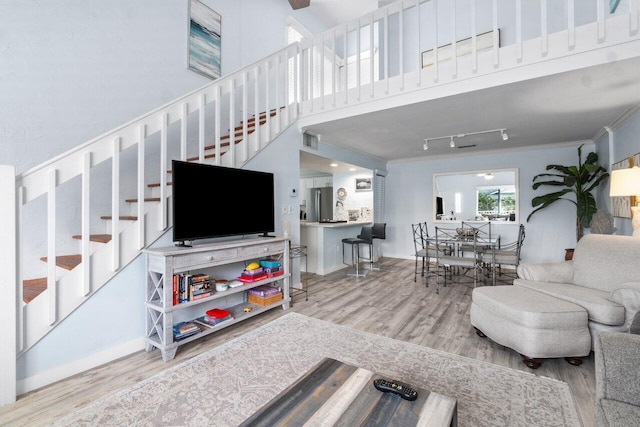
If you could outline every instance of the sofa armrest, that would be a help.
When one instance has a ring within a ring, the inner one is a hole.
[[[629,282],[623,284],[614,290],[609,295],[609,300],[625,307],[625,321],[624,325],[629,328],[629,332],[636,334],[640,334],[640,282]]]
[[[517,269],[518,278],[535,281],[561,283],[573,283],[574,267],[573,261],[564,261],[566,262],[552,263],[540,263],[536,264],[532,263],[520,263]]]
[[[617,332],[598,332],[595,341],[596,400],[607,399],[623,402],[640,407],[640,367],[640,335],[636,335]]]

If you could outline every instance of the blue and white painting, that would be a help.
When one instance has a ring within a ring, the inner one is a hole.
[[[194,71],[212,79],[218,79],[221,75],[221,16],[197,0],[190,0],[189,61],[189,68]]]

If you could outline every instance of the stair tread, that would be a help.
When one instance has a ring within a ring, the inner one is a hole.
[[[135,221],[138,219],[137,216],[120,216],[119,218],[120,220]],[[112,216],[110,215],[108,216],[101,216],[101,219],[106,220],[111,220],[112,218]]]
[[[73,255],[64,255],[56,256],[56,265],[67,270],[71,270],[81,263],[83,257],[79,254],[75,254]],[[39,259],[47,263],[48,257],[42,257]]]
[[[23,280],[23,302],[28,303],[34,299],[47,288],[47,278],[37,278],[35,279],[29,279]]]
[[[111,240],[112,236],[111,234],[92,234],[89,236],[89,240],[93,242],[103,243],[107,243]],[[82,239],[82,235],[73,235],[72,238],[77,240],[81,240]]]
[[[151,188],[158,187],[160,187],[161,184],[159,183],[153,183],[146,185]],[[172,185],[172,182],[167,182],[167,185],[170,186]]]
[[[159,202],[161,198],[157,197],[153,197],[151,198],[145,198],[144,201],[147,202]],[[130,203],[136,203],[138,202],[138,198],[133,198],[131,199],[125,199],[125,202]]]

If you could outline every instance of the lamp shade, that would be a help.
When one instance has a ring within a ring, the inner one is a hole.
[[[610,187],[610,197],[619,196],[631,196],[640,195],[640,167],[636,166],[632,168],[614,170],[611,172]]]

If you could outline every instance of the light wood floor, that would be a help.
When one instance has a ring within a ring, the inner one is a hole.
[[[521,362],[519,355],[486,339],[479,338],[470,325],[469,318],[472,285],[454,284],[441,289],[439,296],[435,292],[435,284],[429,279],[429,287],[425,287],[425,281],[418,276],[418,283],[413,282],[414,261],[385,258],[379,271],[373,271],[365,278],[346,277],[344,270],[325,276],[308,275],[307,284],[310,294],[307,302],[302,294],[294,296],[292,310],[305,315],[408,342],[560,380],[569,384],[585,427],[593,426],[593,409],[595,394],[595,379],[593,354],[579,367],[570,365],[562,359],[545,361],[539,369],[532,371]],[[59,417],[74,411],[99,398],[113,393],[244,333],[251,329],[284,315],[285,311],[278,309],[270,311],[179,348],[175,359],[165,364],[157,350],[151,353],[141,351],[108,364],[19,397],[16,403],[0,409],[0,425],[43,425]]]

